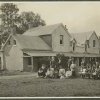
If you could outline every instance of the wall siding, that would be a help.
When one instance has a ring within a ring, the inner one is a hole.
[[[52,36],[50,35],[44,35],[40,36],[48,45],[52,47]]]
[[[87,52],[90,53],[95,53],[99,54],[99,41],[96,35],[97,34],[92,34],[89,40],[89,48],[87,48]],[[93,40],[97,41],[96,42],[96,46],[94,48],[93,45]]]
[[[53,51],[60,52],[68,52],[72,50],[72,47],[70,45],[70,37],[69,36],[62,26],[59,26],[54,32],[52,35],[52,45]],[[64,41],[62,45],[60,43],[60,35],[63,35],[63,41]]]
[[[8,45],[8,42],[6,45],[4,49],[5,53],[5,57],[6,67],[8,70],[23,70],[23,54],[20,48],[19,49],[19,45],[17,41],[16,42],[16,46],[13,45],[13,42],[14,38],[12,37],[10,38],[11,44],[12,45]]]
[[[80,46],[76,46],[75,52],[82,53],[86,52],[85,51],[85,48]]]

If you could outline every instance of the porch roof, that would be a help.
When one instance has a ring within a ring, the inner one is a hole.
[[[35,51],[25,51],[24,53],[28,54],[30,56],[56,56],[56,53],[48,52]]]
[[[100,57],[100,55],[99,54],[95,54],[83,53],[65,53],[65,56],[69,56],[76,57]]]
[[[30,56],[57,56],[55,55],[59,53],[60,52],[56,52],[44,51],[46,52],[42,51],[25,51],[24,53],[28,54]],[[78,53],[74,52],[76,53],[70,52],[64,52],[60,54],[64,54],[66,56],[72,57],[70,56],[75,57],[100,57],[100,55],[99,54],[95,54],[83,53]]]

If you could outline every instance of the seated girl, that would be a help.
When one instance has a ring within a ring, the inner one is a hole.
[[[46,78],[53,78],[54,76],[54,68],[48,68],[47,72],[46,73]]]
[[[39,77],[43,77],[43,79],[46,75],[46,67],[43,63],[41,68],[39,68],[38,75]]]
[[[66,78],[70,78],[72,75],[72,71],[69,70],[65,72],[67,73],[65,74],[66,76]]]
[[[81,75],[82,78],[85,78],[86,74],[86,69],[85,66],[82,70]]]
[[[62,79],[66,77],[65,74],[65,69],[61,66],[60,65],[59,73],[60,79]]]

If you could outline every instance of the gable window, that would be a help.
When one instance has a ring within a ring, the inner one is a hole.
[[[93,47],[95,47],[96,43],[95,39],[94,41],[93,39]]]
[[[72,48],[72,43],[74,42],[70,41],[70,45]]]
[[[89,40],[87,40],[87,46],[89,49]]]
[[[16,40],[15,41],[14,39],[13,44],[16,45]]]
[[[28,57],[28,65],[32,65],[31,57]]]
[[[8,44],[9,46],[11,43],[9,39]]]
[[[85,42],[85,52],[87,52],[87,44]]]
[[[63,44],[63,35],[60,35],[60,44]]]

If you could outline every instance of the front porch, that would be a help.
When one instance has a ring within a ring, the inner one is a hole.
[[[38,70],[42,65],[42,64],[46,64],[47,68],[50,64],[49,57],[52,56],[56,56],[57,53],[53,53],[47,52],[43,53],[45,52],[25,52],[23,56],[23,71],[31,72],[29,71],[37,72]],[[84,60],[86,61],[84,62],[91,64],[91,65],[97,61],[100,63],[100,59],[99,55],[95,54],[94,55],[92,54],[83,54],[73,53],[75,54],[71,53],[67,53],[65,54],[64,52],[65,57],[68,59],[70,57],[72,57],[74,60],[76,65],[79,67],[81,66],[81,62]]]
[[[42,65],[42,64],[46,64],[48,68],[49,64],[49,62],[48,57],[35,57],[31,56],[33,57],[24,57],[23,60],[23,71],[31,72],[29,71],[37,72]]]

